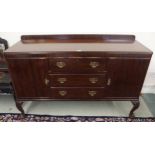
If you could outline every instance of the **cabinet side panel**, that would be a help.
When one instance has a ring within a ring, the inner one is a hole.
[[[108,97],[123,97],[121,98],[128,97],[139,97],[142,87],[145,77],[148,67],[150,60],[151,59],[143,58],[109,58],[108,65],[108,77],[111,78],[111,85],[110,85],[107,90],[109,92],[107,93]]]

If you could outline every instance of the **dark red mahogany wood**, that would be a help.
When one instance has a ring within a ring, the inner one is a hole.
[[[88,34],[90,35],[23,35],[20,42],[19,42],[5,52],[5,57],[7,61],[12,80],[13,85],[15,92],[16,105],[23,115],[24,113],[22,106],[22,101],[37,100],[105,100],[109,101],[116,100],[132,101],[133,107],[130,112],[129,116],[134,117],[134,112],[139,106],[139,97],[149,64],[153,52],[151,51],[136,40],[134,35],[94,35]]]
[[[123,43],[134,42],[135,40],[135,36],[133,35],[102,35],[92,34],[86,35],[80,34],[78,35],[25,35],[21,36],[21,39],[23,43],[42,43],[53,42],[66,43],[71,42],[75,43],[82,42],[97,42],[101,43],[106,42],[125,42]]]

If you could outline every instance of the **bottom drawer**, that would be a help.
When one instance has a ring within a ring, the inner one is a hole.
[[[104,98],[105,94],[104,88],[52,88],[51,87],[49,96],[54,99],[80,99],[78,100],[83,99],[100,99]]]

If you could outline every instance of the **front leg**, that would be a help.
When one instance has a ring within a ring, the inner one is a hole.
[[[129,115],[130,118],[133,118],[134,116],[134,112],[137,108],[138,110],[139,104],[140,106],[140,101],[138,100],[133,100],[135,101],[131,101],[133,105],[133,107],[130,112]]]
[[[25,117],[25,113],[23,107],[22,106],[23,102],[21,101],[16,101],[16,105],[17,109],[21,112],[22,116]]]
[[[12,87],[12,92],[16,105],[17,109],[21,112],[22,116],[25,117],[25,113],[23,107],[22,106],[23,102],[22,101],[18,101],[15,94],[14,88],[11,82],[10,84]]]

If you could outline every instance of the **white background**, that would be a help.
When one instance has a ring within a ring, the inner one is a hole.
[[[9,42],[12,43],[19,38],[18,34],[22,34],[28,32],[38,33],[42,32],[59,34],[57,33],[115,33],[120,32],[137,33],[137,39],[141,41],[152,50],[154,50],[154,35],[151,33],[155,31],[155,22],[154,17],[155,13],[154,0],[41,0],[0,0],[0,32],[1,32],[8,37],[8,32],[16,32],[15,37],[9,37]],[[34,154],[41,155],[55,154],[58,155],[90,155],[117,154],[122,155],[127,154],[147,154],[151,155],[154,154],[155,125],[150,123],[82,123],[52,123],[48,124],[44,123],[43,124],[31,123],[30,124],[24,123],[16,124],[18,123],[10,123],[4,124],[0,123],[0,154],[11,155],[9,154],[22,155]],[[152,62],[152,67],[150,68],[150,72],[154,72],[154,62]],[[147,32],[145,34],[139,32]]]

